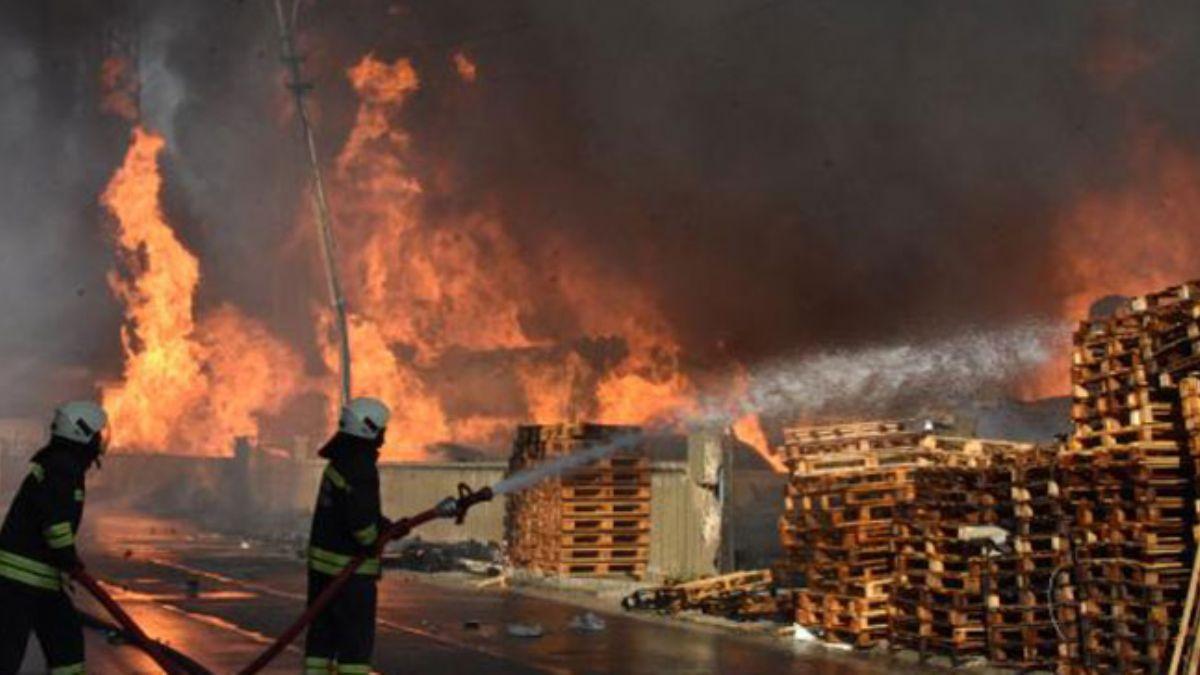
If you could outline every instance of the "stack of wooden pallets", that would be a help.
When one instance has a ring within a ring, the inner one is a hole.
[[[1200,373],[1200,279],[1134,299],[1130,304],[1131,311],[1140,317],[1147,336],[1148,349],[1143,351],[1143,356],[1158,386],[1164,388],[1177,387],[1182,378]]]
[[[530,489],[509,496],[506,514],[506,539],[509,559],[514,566],[559,576],[620,576],[644,577],[649,559],[651,484],[649,460],[639,448],[608,455],[562,477],[548,479]],[[519,426],[508,468],[510,474],[611,441],[618,436],[637,433],[637,428],[588,424],[561,424]]]
[[[1072,370],[1074,431],[1062,459],[1061,474],[1076,562],[1063,611],[1078,610],[1083,648],[1073,655],[1065,645],[1062,671],[1159,672],[1168,660],[1189,581],[1195,544],[1196,504],[1196,476],[1177,381],[1196,368],[1196,285],[1190,284],[1137,298],[1110,318],[1083,322],[1075,333]]]
[[[987,658],[1002,665],[1022,669],[1054,668],[1060,640],[1051,620],[1046,594],[1051,574],[1069,558],[1064,541],[1059,535],[1058,491],[1054,476],[1056,450],[1017,443],[931,438],[931,445],[961,450],[941,455],[937,464],[915,470],[915,494],[898,521],[896,545],[896,581],[891,598],[890,635],[897,645],[950,656],[956,661],[968,657]]]
[[[783,516],[779,525],[786,556],[782,569],[788,585],[796,586],[796,621],[802,625],[820,629],[826,639],[865,647],[887,637],[889,596],[894,572],[892,538],[896,509],[912,498],[911,472],[930,452],[921,443],[924,434],[895,421],[787,430],[782,456],[790,471]]]

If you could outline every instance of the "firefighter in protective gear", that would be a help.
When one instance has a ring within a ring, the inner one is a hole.
[[[84,475],[92,465],[97,464],[105,449],[106,414],[100,406],[90,402],[72,402],[57,408],[52,422],[50,442],[32,457],[29,473],[16,493],[0,532],[0,675],[16,674],[21,665],[31,631],[37,636],[52,675],[67,675],[84,672],[84,643],[81,621],[64,587],[64,574],[83,568],[74,546],[84,504]]]
[[[308,555],[309,576],[308,601],[312,602],[358,553],[372,553],[337,596],[313,622],[307,633],[305,652],[305,670],[306,674],[347,673],[369,673],[375,633],[377,583],[380,573],[380,561],[376,551],[380,536],[391,523],[381,514],[378,460],[390,414],[384,403],[370,398],[356,398],[341,409],[338,431],[318,453],[329,461],[321,482],[310,535]]]

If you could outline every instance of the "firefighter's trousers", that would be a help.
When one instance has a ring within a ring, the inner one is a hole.
[[[312,675],[331,673],[354,674],[369,673],[375,635],[377,588],[377,576],[354,574],[338,595],[317,617],[308,629],[305,648],[305,673]],[[330,576],[309,569],[308,602],[312,602],[332,580]]]
[[[31,632],[36,635],[52,675],[72,675],[84,673],[84,642],[81,620],[65,590],[52,591],[34,588],[0,577],[0,675],[11,675],[18,672],[22,663]]]

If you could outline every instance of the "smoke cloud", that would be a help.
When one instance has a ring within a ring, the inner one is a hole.
[[[1172,190],[1147,177],[1144,132],[1148,128],[1185,157],[1195,157],[1200,133],[1194,90],[1200,43],[1189,31],[1200,19],[1195,3],[850,3],[827,0],[670,0],[652,3],[537,0],[406,2],[302,2],[300,28],[323,156],[331,166],[352,125],[357,104],[345,71],[369,52],[386,61],[409,56],[422,82],[402,112],[411,143],[410,164],[425,189],[421,216],[430,228],[481,212],[495,218],[529,264],[522,324],[529,335],[586,354],[614,336],[587,335],[567,311],[552,261],[580,261],[638,290],[681,344],[683,366],[693,372],[723,371],[736,361],[752,374],[751,408],[887,409],[914,390],[968,395],[1009,385],[1047,358],[1046,334],[1059,334],[1068,300],[1080,293],[1137,292],[1078,272],[1069,227],[1081,199],[1135,187],[1149,204],[1171,202]],[[165,209],[182,240],[202,261],[200,308],[231,302],[301,350],[309,376],[323,373],[312,309],[324,301],[315,243],[300,224],[307,209],[306,174],[282,75],[268,1],[79,2],[53,1],[0,7],[0,168],[0,313],[10,328],[0,332],[0,416],[32,414],[120,373],[119,312],[104,279],[114,263],[110,232],[96,200],[127,142],[128,125],[100,111],[97,63],[113,30],[140,35],[143,120],[167,136]],[[1088,229],[1088,250],[1112,260],[1121,239],[1096,236],[1128,225],[1103,221]],[[1138,228],[1173,228],[1172,246],[1200,242],[1194,223],[1178,214]],[[474,82],[464,82],[454,64],[460,51],[478,67]],[[1198,275],[1200,267],[1184,260],[1170,274]],[[445,359],[474,363],[458,352]]]

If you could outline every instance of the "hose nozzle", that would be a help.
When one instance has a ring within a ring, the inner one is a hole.
[[[462,524],[468,510],[476,504],[489,501],[493,498],[493,492],[490,487],[486,486],[478,490],[472,490],[466,483],[459,483],[457,498],[448,498],[437,506],[440,512],[442,505],[452,501],[453,512],[448,514],[447,517],[454,516],[456,524]]]

